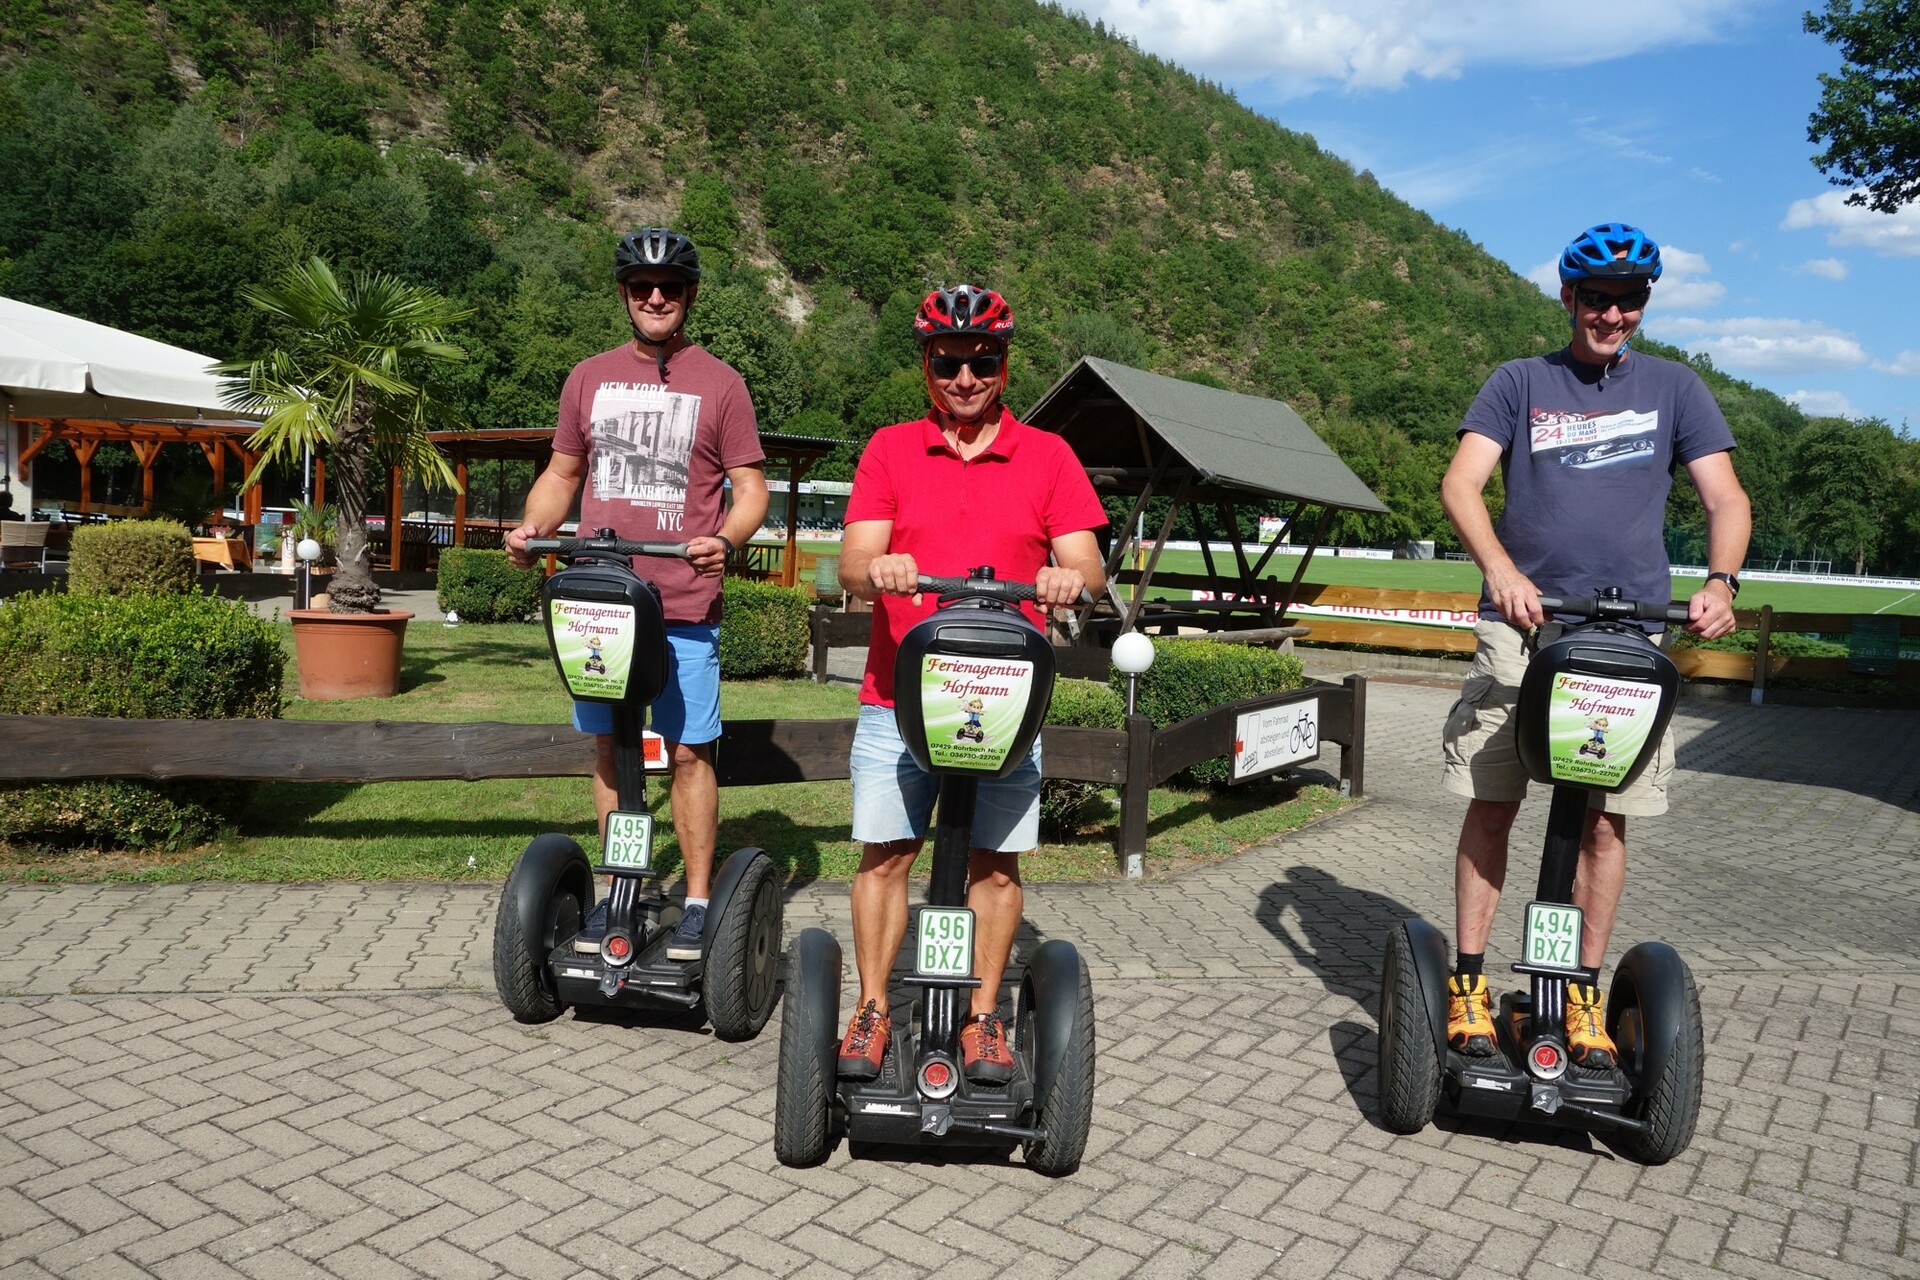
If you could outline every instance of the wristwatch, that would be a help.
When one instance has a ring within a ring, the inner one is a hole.
[[[712,537],[722,542],[727,547],[727,555],[729,559],[736,549],[735,544],[724,535],[716,532]],[[1735,584],[1734,589],[1737,593],[1737,584]],[[1728,575],[1718,575],[1724,577]]]
[[[1718,571],[1706,574],[1706,581],[1722,581],[1728,586],[1732,597],[1737,600],[1740,589],[1740,584],[1738,578],[1733,573]]]

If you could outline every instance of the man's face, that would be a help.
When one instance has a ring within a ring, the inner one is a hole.
[[[1637,330],[1650,293],[1650,287],[1645,280],[1608,279],[1589,279],[1562,286],[1561,299],[1572,315],[1572,354],[1584,364],[1604,365],[1612,361]]]
[[[1004,344],[992,339],[970,336],[947,335],[933,339],[927,346],[929,377],[942,397],[951,416],[963,425],[981,421],[997,405],[1006,376]]]
[[[676,273],[642,270],[629,275],[621,287],[630,318],[647,342],[657,345],[670,339],[683,323],[693,287]]]

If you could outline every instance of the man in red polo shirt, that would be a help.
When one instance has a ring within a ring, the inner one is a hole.
[[[913,321],[933,410],[927,418],[884,428],[873,436],[857,468],[842,545],[839,576],[845,590],[874,604],[874,619],[851,763],[854,798],[853,837],[864,845],[851,896],[860,995],[839,1054],[839,1071],[850,1079],[872,1079],[881,1068],[890,1034],[887,981],[907,928],[909,873],[926,834],[939,785],[935,776],[919,769],[897,733],[893,712],[895,655],[905,633],[934,610],[936,601],[917,593],[918,576],[965,576],[973,567],[992,566],[1001,580],[1034,581],[1042,605],[1069,605],[1105,583],[1096,533],[1108,520],[1078,460],[1061,437],[1020,424],[1002,405],[1012,314],[998,293],[964,285],[930,293]],[[980,780],[973,822],[967,905],[976,913],[975,991],[960,1041],[965,1075],[980,1083],[1004,1083],[1015,1070],[998,1007],[1000,986],[1023,911],[1018,857],[1038,844],[1040,749],[1037,739],[1027,763],[1003,779]]]

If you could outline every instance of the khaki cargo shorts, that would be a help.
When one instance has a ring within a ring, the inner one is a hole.
[[[1502,621],[1481,619],[1474,628],[1478,647],[1470,670],[1445,722],[1443,786],[1458,795],[1490,801],[1518,801],[1526,796],[1530,779],[1518,756],[1513,714],[1527,659],[1522,632]],[[1589,807],[1624,816],[1651,816],[1666,813],[1674,759],[1673,731],[1670,722],[1652,760],[1620,791],[1590,793]]]

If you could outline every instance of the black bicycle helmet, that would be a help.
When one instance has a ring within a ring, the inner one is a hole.
[[[1659,246],[1640,229],[1624,223],[1597,224],[1583,232],[1567,245],[1559,261],[1559,275],[1563,285],[1590,278],[1659,280],[1662,271]]]
[[[1008,304],[998,293],[967,284],[934,291],[925,298],[914,319],[913,328],[916,339],[923,345],[936,337],[947,335],[977,336],[1005,340],[1014,333],[1014,321]]]
[[[629,275],[643,267],[670,270],[690,282],[698,282],[701,275],[698,251],[689,237],[667,228],[653,227],[630,232],[622,236],[616,247],[614,273],[616,283],[624,283]]]

